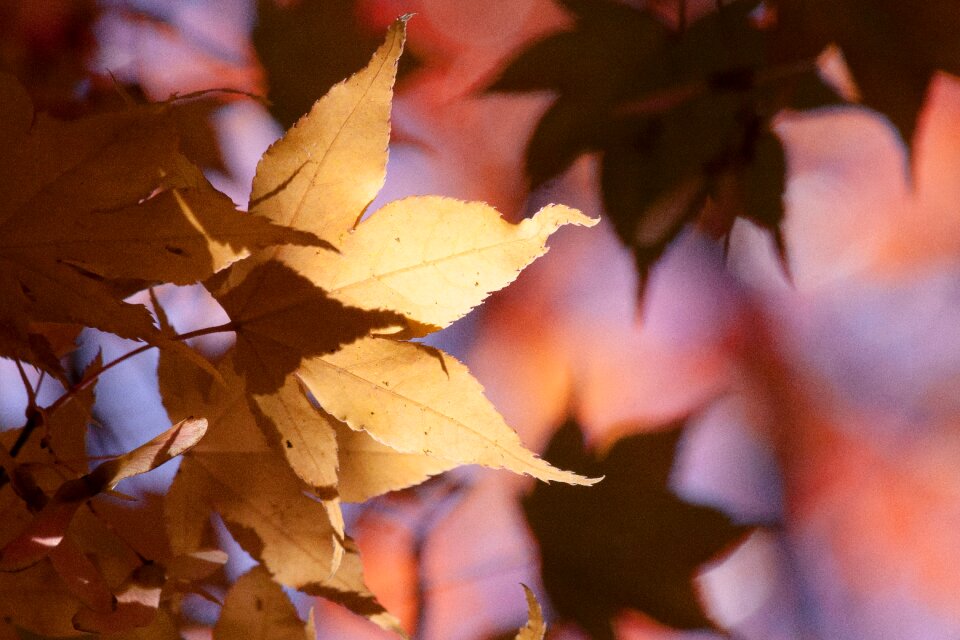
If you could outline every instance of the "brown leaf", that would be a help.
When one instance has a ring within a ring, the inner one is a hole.
[[[227,594],[220,617],[213,631],[213,640],[314,640],[315,635],[308,635],[308,626],[298,616],[296,610],[279,585],[273,581],[268,571],[262,567],[255,567],[239,578]]]
[[[264,246],[287,242],[319,243],[313,235],[273,224],[266,219],[236,212],[230,200],[215,190],[177,148],[177,137],[165,105],[148,105],[61,122],[40,114],[35,119],[16,84],[7,79],[0,83],[0,101],[12,103],[5,134],[12,145],[0,157],[0,291],[7,303],[0,312],[0,354],[22,358],[58,374],[54,346],[32,328],[33,323],[80,324],[134,339],[158,339],[151,317],[142,306],[125,303],[111,279],[193,283]]]
[[[52,565],[67,589],[81,601],[87,608],[100,613],[108,613],[113,611],[116,605],[116,600],[108,584],[99,570],[77,545],[74,541],[67,537],[48,553]]]
[[[248,403],[246,391],[229,357],[219,366],[226,384],[216,386],[207,375],[162,355],[159,372],[165,400],[170,415],[202,409],[210,418],[209,436],[182,462],[166,500],[168,534],[175,554],[190,553],[201,549],[211,509],[221,514],[241,546],[264,563],[267,569],[283,584],[297,586],[327,578],[335,569],[342,552],[336,530],[324,505],[303,494],[311,489],[296,476],[276,446],[272,446],[260,429]]]
[[[45,636],[61,637],[76,635],[72,619],[80,603],[78,599],[68,591],[49,562],[43,561],[19,573],[0,573],[0,621],[7,621],[20,627]]]
[[[211,508],[221,514],[232,534],[243,547],[266,566],[279,582],[298,588],[329,576],[339,561],[340,545],[324,505],[302,494],[307,489],[292,472],[280,454],[270,453],[219,453],[199,452],[185,457],[168,497],[168,513],[182,508],[187,500],[203,503],[207,508],[199,511],[192,507],[184,510],[202,515],[205,527]],[[177,534],[171,530],[171,537]]]
[[[78,630],[96,633],[116,633],[150,625],[156,617],[160,601],[161,592],[166,580],[163,568],[153,564],[145,564],[134,571],[121,587],[116,596],[117,604],[115,611],[101,612],[86,608],[80,610],[73,618],[73,624]]]
[[[76,512],[85,502],[99,493],[112,488],[123,479],[149,471],[161,465],[195,445],[206,432],[207,422],[202,419],[185,419],[152,440],[124,455],[101,464],[90,473],[77,479],[64,482],[50,500],[19,535],[0,549],[0,571],[18,571],[30,566],[48,555],[53,548],[60,544]]]

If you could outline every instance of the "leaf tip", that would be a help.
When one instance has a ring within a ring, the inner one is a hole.
[[[599,223],[600,217],[592,218],[586,215],[577,209],[561,204],[550,204],[542,208],[534,215],[534,219],[540,221],[543,226],[548,226],[555,229],[568,224],[585,227],[592,227]]]

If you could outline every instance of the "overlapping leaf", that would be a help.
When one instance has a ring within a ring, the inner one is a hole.
[[[55,421],[48,425],[43,455],[28,447],[0,460],[11,481],[9,531],[4,530],[0,569],[59,572],[66,609],[53,626],[20,615],[14,622],[41,631],[168,637],[178,622],[180,594],[191,590],[212,600],[201,585],[224,561],[210,556],[211,516],[218,513],[235,539],[261,564],[230,589],[214,637],[305,637],[313,627],[299,621],[278,585],[332,599],[387,629],[403,632],[364,584],[359,553],[345,532],[340,499],[360,500],[414,484],[459,464],[481,464],[575,485],[594,481],[554,468],[523,447],[464,366],[441,352],[404,341],[458,320],[545,251],[547,237],[564,224],[591,226],[597,221],[555,204],[519,225],[508,224],[489,206],[438,198],[409,199],[395,204],[357,224],[384,182],[393,84],[405,36],[405,18],[396,22],[366,68],[333,88],[260,160],[247,214],[238,213],[180,153],[165,105],[155,105],[63,123],[33,117],[29,103],[13,85],[2,84],[5,146],[1,149],[0,220],[0,294],[12,302],[0,312],[0,353],[54,369],[59,368],[55,343],[72,341],[76,327],[88,325],[160,346],[159,384],[165,407],[178,426],[131,452],[100,464],[87,474],[82,440],[60,440]],[[232,331],[237,341],[216,367],[184,357],[186,335],[176,335],[154,295],[158,329],[145,309],[123,302],[124,294],[155,281],[186,284],[202,280],[230,318],[228,323],[198,332]],[[146,535],[156,541],[123,541],[119,530],[144,532],[114,509],[94,507],[90,500],[129,476],[145,472],[182,454],[180,467],[163,504],[165,526]],[[55,406],[54,420],[89,420],[90,382],[114,364],[97,361]],[[23,471],[35,455],[65,479]],[[73,467],[53,455],[52,445],[74,460]]]
[[[31,566],[49,554],[63,539],[77,510],[88,500],[100,493],[112,489],[122,480],[152,470],[194,446],[205,434],[207,427],[206,420],[189,418],[183,420],[152,440],[123,455],[100,464],[88,474],[62,484],[23,531],[0,550],[0,571],[17,571]]]
[[[5,302],[0,313],[0,352],[58,371],[55,352],[47,339],[33,327],[37,323],[68,323],[98,328],[128,338],[159,339],[146,309],[125,303],[111,280],[165,281],[188,284],[206,277],[257,248],[284,242],[318,243],[316,238],[236,211],[227,197],[217,192],[177,150],[177,136],[162,104],[96,115],[69,122],[59,122],[39,113],[36,117],[23,90],[7,75],[0,77],[0,98],[6,115],[0,153],[0,292]]]
[[[333,528],[323,505],[303,494],[311,488],[295,476],[276,444],[272,445],[257,425],[242,380],[234,370],[230,358],[219,366],[225,384],[217,384],[211,376],[178,359],[162,358],[160,369],[160,379],[168,412],[175,416],[203,408],[209,417],[209,436],[198,449],[184,458],[168,496],[166,506],[169,538],[175,553],[189,553],[201,548],[211,509],[221,514],[245,547],[264,562],[265,566],[283,583],[298,587],[326,579],[336,568],[338,545]]]
[[[226,596],[222,612],[213,632],[213,640],[314,640],[316,633],[308,634],[308,629],[279,585],[272,581],[269,573],[261,567],[256,567],[236,581]]]

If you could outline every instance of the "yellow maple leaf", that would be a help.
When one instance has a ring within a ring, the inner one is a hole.
[[[405,16],[390,28],[384,43],[374,54],[369,64],[347,81],[336,85],[278,141],[268,149],[260,161],[253,182],[249,210],[281,224],[310,232],[335,246],[339,245],[341,236],[358,222],[365,209],[378,193],[385,180],[391,102],[398,61],[405,42]]]
[[[509,284],[521,269],[546,251],[545,239],[562,224],[593,225],[595,221],[567,207],[553,205],[518,225],[508,224],[489,206],[439,198],[413,198],[389,205],[352,230],[383,180],[392,85],[405,34],[405,18],[392,25],[386,39],[364,70],[337,86],[266,153],[257,170],[249,209],[316,234],[337,247],[337,251],[287,246],[260,251],[207,284],[226,311],[237,334],[236,363],[250,393],[267,397],[288,386],[287,377],[302,366],[301,376],[322,407],[354,429],[367,431],[374,439],[405,454],[422,454],[460,463],[475,463],[529,474],[542,479],[589,485],[589,480],[555,469],[526,449],[483,396],[482,388],[461,364],[436,352],[398,341],[363,339],[373,333],[388,333],[405,324],[418,334],[446,325],[470,311],[490,292]],[[387,389],[377,368],[382,367],[395,388]],[[284,401],[260,402],[283,412]],[[283,415],[270,416],[284,432]],[[401,396],[395,390],[398,383],[406,390]],[[404,368],[388,369],[401,361]],[[449,376],[445,362],[456,372]]]
[[[456,467],[458,463],[422,453],[404,453],[379,442],[364,431],[355,431],[336,419],[328,417],[336,433],[338,463],[338,490],[342,499],[351,502],[361,502],[388,492],[406,488],[420,483],[431,477]]]
[[[595,481],[555,468],[522,446],[463,364],[440,351],[400,339],[448,325],[514,279],[520,270],[546,251],[547,236],[565,224],[589,226],[597,222],[567,207],[552,205],[520,224],[510,224],[489,206],[440,198],[417,198],[396,202],[358,223],[384,181],[393,82],[405,35],[405,18],[396,22],[366,68],[336,87],[264,154],[258,167],[249,204],[250,211],[323,239],[324,247],[274,246],[255,252],[204,282],[228,315],[237,342],[217,367],[222,384],[190,364],[162,352],[159,370],[161,392],[171,420],[195,414],[209,419],[206,438],[185,455],[165,503],[169,539],[175,555],[201,549],[211,510],[219,513],[238,542],[265,568],[238,587],[237,598],[248,598],[250,588],[274,589],[265,578],[331,599],[389,629],[400,629],[363,584],[359,554],[344,533],[339,499],[360,500],[417,483],[459,464],[479,464],[571,484],[590,484]],[[169,333],[162,309],[156,308],[162,329]]]
[[[320,498],[333,498],[337,497],[338,473],[338,439],[333,427],[333,421],[324,420],[317,407],[312,404],[303,391],[301,382],[291,375],[276,393],[255,398],[256,416],[261,425],[275,430],[281,441],[281,448],[294,472],[306,483],[313,488],[313,492]]]

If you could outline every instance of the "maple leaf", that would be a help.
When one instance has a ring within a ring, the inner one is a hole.
[[[407,198],[387,204],[342,240],[338,252],[295,252],[290,262],[310,276],[313,282],[342,303],[362,308],[391,310],[423,326],[425,332],[447,326],[469,312],[490,294],[512,282],[520,271],[547,251],[546,238],[565,224],[592,226],[598,221],[562,205],[550,205],[516,225],[506,222],[494,208],[482,203],[466,203],[448,198],[426,196]]]
[[[831,43],[840,46],[864,104],[878,110],[889,118],[909,148],[912,142],[918,114],[922,107],[931,78],[938,69],[956,75],[960,74],[960,49],[954,36],[960,25],[960,7],[949,0],[936,0],[920,3],[905,3],[892,0],[774,0],[769,3],[776,11],[777,29],[775,43],[781,56],[791,57],[800,52],[818,53]]]
[[[220,366],[223,385],[183,359],[161,355],[159,374],[164,401],[171,416],[202,409],[209,415],[209,432],[201,446],[185,457],[166,499],[167,527],[174,553],[188,553],[202,547],[211,508],[221,514],[241,545],[259,559],[276,579],[306,592],[333,600],[387,629],[400,632],[399,624],[364,586],[359,555],[353,542],[343,536],[337,505],[324,505],[304,495],[305,491],[328,500],[337,494],[337,486],[318,486],[309,484],[319,469],[321,479],[336,471],[337,443],[344,443],[344,458],[338,473],[343,498],[360,500],[424,480],[427,476],[449,469],[453,464],[424,456],[404,455],[338,423],[310,404],[293,377],[279,393],[252,400],[247,395],[242,380],[226,359]],[[329,442],[323,429],[327,429],[337,440]]]
[[[303,494],[311,489],[294,474],[278,446],[270,443],[258,425],[241,378],[234,369],[229,357],[218,366],[225,384],[216,383],[212,376],[179,359],[161,356],[159,375],[165,404],[170,415],[179,415],[202,408],[209,417],[209,434],[200,446],[184,458],[166,498],[167,530],[174,553],[190,553],[202,548],[211,509],[221,514],[241,544],[264,564],[276,578],[285,584],[301,588],[327,578],[336,568],[339,547],[333,526],[323,505]]]
[[[524,501],[527,519],[540,545],[545,587],[559,615],[576,622],[596,638],[614,638],[610,619],[623,608],[634,608],[666,624],[680,629],[713,628],[715,624],[705,615],[692,582],[696,569],[742,539],[749,528],[733,524],[728,517],[710,508],[689,504],[679,499],[669,488],[669,475],[682,431],[679,424],[667,430],[627,437],[617,441],[604,456],[585,451],[581,429],[571,420],[557,432],[544,455],[556,463],[578,468],[592,475],[605,475],[605,481],[588,492],[577,492],[561,486],[538,485]]]
[[[162,281],[189,284],[204,278],[257,248],[284,242],[318,243],[317,238],[235,210],[228,198],[216,191],[178,151],[176,134],[164,105],[150,105],[95,115],[64,123],[34,112],[28,97],[11,77],[0,76],[0,102],[4,103],[0,156],[0,230],[0,290],[6,303],[0,313],[0,354],[19,358],[58,372],[57,357],[45,336],[34,328],[35,323],[67,323],[98,328],[127,338],[160,340],[148,312],[142,306],[125,303],[111,283],[119,280]]]
[[[588,480],[555,469],[527,451],[482,394],[482,388],[461,364],[435,351],[390,338],[363,338],[407,325],[409,334],[419,335],[449,324],[468,312],[491,292],[512,282],[519,270],[545,252],[545,238],[563,224],[591,225],[596,222],[566,207],[551,206],[519,225],[509,225],[489,206],[438,198],[412,198],[389,205],[358,225],[359,218],[384,181],[389,130],[389,108],[397,62],[405,36],[405,18],[393,25],[368,66],[330,91],[290,131],[263,154],[253,184],[249,209],[277,222],[310,232],[336,247],[337,251],[290,246],[260,251],[207,284],[226,311],[237,334],[236,367],[253,396],[268,396],[284,389],[287,376],[296,371],[325,411],[402,453],[424,454],[455,462],[488,464],[553,480],[582,483]],[[290,407],[281,401],[258,401],[261,409]],[[269,416],[284,434],[283,415]],[[430,426],[419,425],[421,415],[430,415]]]
[[[211,373],[162,348],[158,373],[161,396],[170,416],[206,415],[207,436],[184,455],[164,504],[170,551],[175,559],[201,553],[210,534],[210,512],[218,513],[237,542],[261,563],[263,570],[234,588],[240,601],[264,586],[261,575],[309,594],[330,598],[385,628],[400,632],[400,627],[364,585],[359,554],[344,530],[340,499],[360,500],[416,483],[459,464],[476,463],[576,485],[596,482],[555,468],[524,448],[463,365],[437,350],[404,341],[450,324],[514,279],[519,271],[546,251],[546,238],[564,224],[591,226],[597,222],[567,207],[551,205],[517,226],[507,223],[489,206],[439,198],[413,198],[393,203],[360,224],[359,219],[384,182],[392,89],[405,34],[405,17],[394,24],[366,67],[331,91],[262,156],[253,183],[249,211],[299,237],[319,238],[321,243],[263,247],[204,282],[231,320],[217,330],[234,331],[237,341]],[[106,629],[143,622],[141,610],[157,611],[164,583],[146,588],[136,566],[116,597],[126,594],[129,612],[83,613],[83,628]],[[175,335],[155,296],[154,309],[162,336]],[[60,525],[70,514],[37,518]],[[223,612],[231,620],[244,614],[232,605]]]
[[[252,393],[263,395],[277,391],[305,357],[335,351],[340,347],[375,330],[398,326],[400,319],[393,314],[349,307],[327,296],[305,277],[281,262],[270,260],[250,267],[244,262],[229,270],[224,277],[241,279],[236,286],[213,289],[213,293],[231,319],[231,326],[237,332],[236,363],[238,371],[244,375],[246,388]]]
[[[330,420],[336,433],[338,469],[338,492],[342,499],[351,502],[362,502],[385,493],[410,487],[457,466],[458,463],[422,453],[404,453],[379,442],[364,431],[355,431],[331,416]]]
[[[769,229],[783,254],[779,228],[783,217],[784,153],[778,139],[770,132],[770,118],[783,107],[800,108],[836,103],[839,98],[821,82],[813,61],[818,51],[805,60],[792,59],[782,67],[773,67],[766,50],[768,35],[751,20],[757,0],[740,0],[724,6],[677,32],[650,13],[605,0],[595,2],[565,1],[576,20],[574,28],[533,43],[510,63],[488,90],[503,92],[554,90],[559,96],[539,122],[528,143],[527,172],[534,188],[562,173],[583,153],[601,151],[601,187],[605,206],[623,242],[633,249],[642,277],[686,224],[695,221],[717,236],[726,236],[737,216],[748,218]]]
[[[237,580],[227,593],[221,615],[213,631],[213,640],[314,640],[316,635],[298,616],[296,610],[280,586],[272,580],[268,571],[261,567],[255,567]]]

